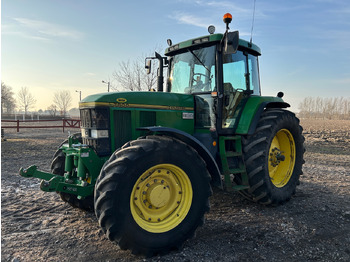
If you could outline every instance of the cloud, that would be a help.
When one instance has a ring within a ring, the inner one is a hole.
[[[195,16],[195,15],[182,12],[176,12],[170,17],[176,20],[180,23],[183,24],[187,24],[192,25],[203,28],[207,28],[208,26],[208,25],[203,18]]]
[[[60,25],[46,22],[46,21],[30,19],[26,18],[12,18],[17,23],[11,28],[14,29],[12,32],[8,30],[6,34],[15,34],[30,38],[46,40],[54,38],[67,38],[75,40],[79,40],[83,37],[82,33],[78,31],[70,29]],[[22,30],[25,29],[25,31]]]
[[[96,76],[96,74],[91,72],[87,72],[83,74],[83,76],[90,77]]]

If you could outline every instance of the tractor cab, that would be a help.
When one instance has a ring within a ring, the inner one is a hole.
[[[207,29],[211,34],[172,45],[172,40],[168,39],[169,46],[165,52],[166,58],[163,58],[156,54],[156,58],[160,61],[160,69],[164,62],[168,67],[168,77],[166,83],[166,92],[182,94],[190,94],[194,96],[195,102],[195,127],[197,130],[202,129],[208,129],[212,131],[216,131],[220,134],[234,133],[238,125],[240,116],[248,97],[261,95],[260,88],[258,62],[258,58],[261,54],[260,48],[250,42],[240,39],[238,31],[228,32],[228,25],[232,18],[227,13],[223,19],[227,26],[227,31],[223,34],[214,34],[215,29],[212,25]],[[163,81],[158,86],[158,91],[162,91]]]
[[[244,102],[244,99],[252,95],[260,96],[260,86],[258,64],[258,57],[260,54],[260,49],[251,43],[240,39],[235,51],[225,51],[223,40],[227,34],[212,34],[204,37],[194,39],[171,46],[167,49],[165,53],[168,57],[168,78],[166,91],[173,93],[192,94],[195,96],[197,116],[196,127],[201,128],[209,127],[218,131],[235,128],[236,120],[239,114],[238,106]],[[238,35],[238,31],[233,33]]]

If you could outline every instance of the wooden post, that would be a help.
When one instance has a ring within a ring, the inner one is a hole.
[[[17,132],[19,132],[19,120],[17,120]]]

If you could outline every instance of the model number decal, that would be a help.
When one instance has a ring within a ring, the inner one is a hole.
[[[194,113],[183,112],[182,114],[182,118],[185,119],[194,119]]]
[[[84,152],[79,155],[83,158],[88,157],[89,157],[89,152]]]
[[[73,187],[67,187],[66,190],[69,191],[73,192],[77,192],[77,188]]]

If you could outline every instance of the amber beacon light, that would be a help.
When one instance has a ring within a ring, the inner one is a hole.
[[[226,24],[231,22],[232,20],[232,15],[230,13],[226,13],[223,17],[223,20]]]

